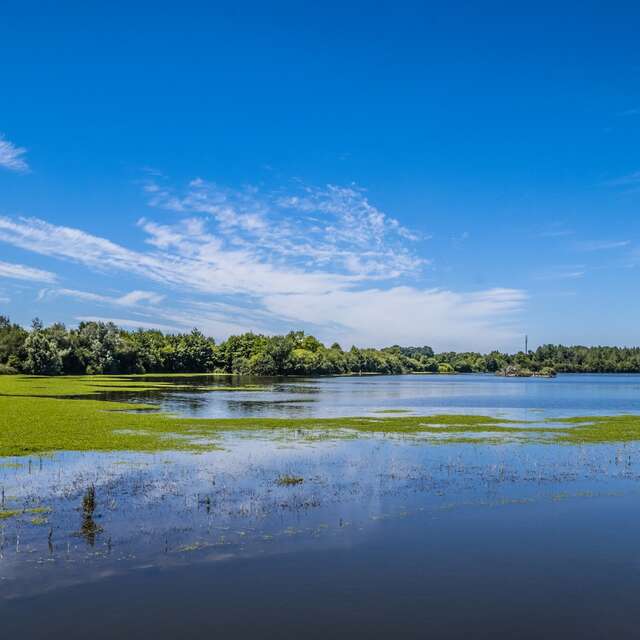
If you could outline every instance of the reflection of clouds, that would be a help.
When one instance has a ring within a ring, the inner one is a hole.
[[[335,491],[334,472],[345,482],[362,474],[347,468],[352,443],[321,442],[311,445],[264,438],[258,441],[228,436],[228,450],[195,455],[181,452],[156,454],[116,453],[65,453],[42,459],[42,464],[0,470],[0,482],[15,499],[16,504],[42,503],[54,507],[50,519],[54,532],[55,558],[65,566],[48,575],[49,580],[66,584],[97,579],[106,574],[87,557],[87,550],[75,533],[80,526],[81,516],[78,509],[82,493],[90,483],[96,486],[98,524],[105,529],[105,536],[97,536],[96,551],[104,554],[107,534],[113,541],[113,557],[132,554],[138,559],[147,558],[153,566],[173,561],[162,552],[167,539],[171,539],[170,552],[199,539],[208,539],[207,554],[220,557],[215,541],[221,538],[238,541],[238,530],[252,531],[259,544],[262,533],[270,535],[269,547],[282,552],[299,547],[304,541],[317,546],[317,536],[309,536],[309,530],[319,527],[319,520],[354,519],[371,505],[348,504],[332,517],[325,511],[316,516],[314,509],[304,506],[315,496],[330,504],[322,494],[328,487]],[[34,558],[47,557],[45,544],[48,528],[31,527],[20,518],[3,526],[7,540],[19,535],[22,553],[6,546],[0,565],[4,592],[13,593],[29,581]],[[305,474],[305,485],[298,488],[278,487],[275,481],[281,474],[294,472]],[[263,553],[264,549],[252,551],[245,546],[257,541],[241,537],[242,547],[233,550],[233,554]],[[291,524],[300,528],[304,535],[279,534]],[[204,496],[212,497],[212,513],[205,515]],[[227,556],[232,552],[224,545],[220,553]],[[71,559],[75,568],[67,568],[66,559]],[[38,583],[37,590],[52,586]],[[104,557],[102,561],[110,564],[113,559]],[[87,568],[78,570],[77,561]]]
[[[167,566],[173,563],[211,561],[353,544],[375,531],[377,518],[407,510],[435,509],[450,504],[500,504],[501,499],[536,499],[558,490],[613,491],[637,478],[639,445],[631,444],[621,447],[559,447],[540,445],[428,445],[415,438],[371,433],[354,439],[309,440],[294,432],[249,432],[223,435],[223,450],[200,453],[63,453],[43,458],[2,460],[20,463],[22,467],[0,467],[0,484],[14,501],[6,507],[43,504],[52,508],[47,527],[33,527],[25,517],[0,522],[0,595],[53,588],[57,584],[89,581],[142,566]],[[92,551],[76,533],[81,525],[81,497],[91,483],[96,486],[96,523],[104,529]],[[292,488],[279,486],[275,480],[283,474],[302,476],[305,482]],[[53,531],[53,555],[46,550],[49,526]]]

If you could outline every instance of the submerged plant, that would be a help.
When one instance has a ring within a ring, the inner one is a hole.
[[[292,475],[286,474],[281,476],[277,479],[277,483],[281,486],[293,486],[301,484],[304,482],[304,478]]]

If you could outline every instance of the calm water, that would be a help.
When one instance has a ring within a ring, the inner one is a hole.
[[[427,438],[335,433],[331,437],[299,432],[223,434],[219,450],[203,454],[63,453],[45,457],[0,458],[1,508],[21,512],[0,522],[0,618],[5,637],[46,638],[104,638],[152,635],[157,638],[356,637],[458,638],[637,637],[640,617],[636,604],[640,593],[640,444],[580,446],[505,443],[494,445],[438,443]],[[196,416],[253,416],[364,415],[391,408],[421,413],[466,412],[523,417],[624,413],[640,411],[640,376],[562,376],[554,380],[507,380],[484,376],[407,376],[260,381],[268,390],[151,394],[145,398],[173,411]],[[298,484],[282,484],[284,477],[299,478]]]
[[[291,380],[251,380],[253,384],[264,384],[265,391],[198,393],[170,394],[157,398],[163,409],[195,417],[333,417],[366,415],[390,409],[401,409],[422,415],[437,413],[467,413],[533,419],[539,416],[561,417],[566,416],[640,412],[640,375],[562,375],[552,379],[528,378],[502,378],[491,375],[466,375],[450,376],[416,375],[412,376],[379,376],[341,377]],[[238,378],[215,378],[216,385],[238,385]],[[211,384],[212,378],[203,378],[202,383]]]

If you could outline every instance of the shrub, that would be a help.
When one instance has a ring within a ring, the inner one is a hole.
[[[15,368],[7,364],[1,364],[0,362],[0,375],[11,375],[16,374],[19,372]]]

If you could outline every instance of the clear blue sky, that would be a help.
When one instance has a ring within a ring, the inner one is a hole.
[[[531,342],[640,344],[638,267],[640,262],[640,7],[635,3],[390,3],[34,2],[4,2],[0,18],[0,80],[0,312],[25,325],[33,316],[75,324],[83,317],[113,319],[121,324],[183,330],[196,326],[217,338],[248,329],[270,332],[301,328],[346,345],[430,344],[439,349],[514,349],[528,332]]]

